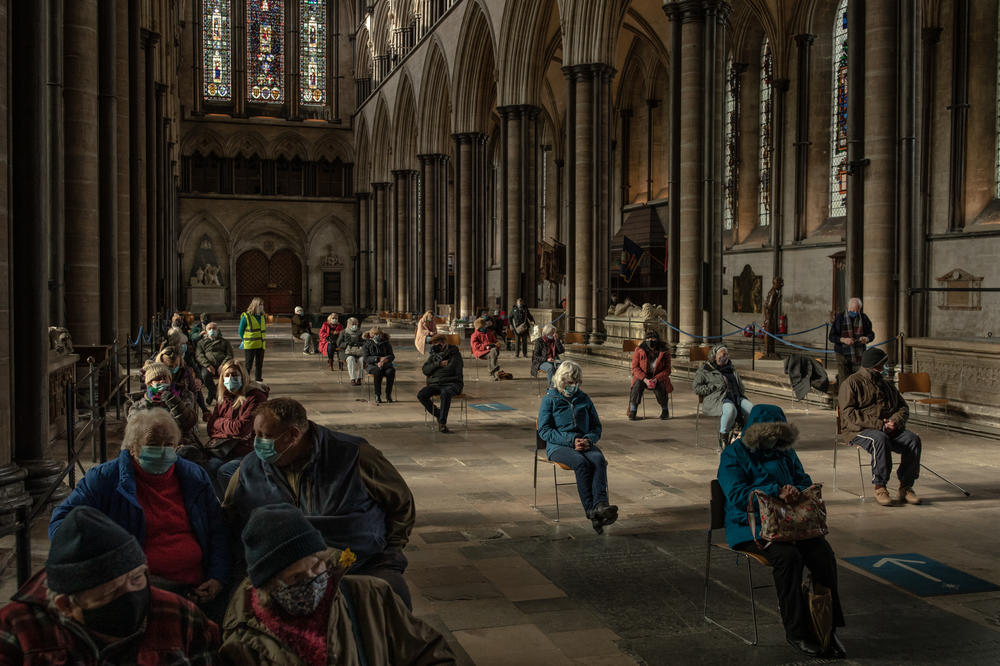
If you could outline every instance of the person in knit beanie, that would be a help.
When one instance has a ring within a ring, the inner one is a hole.
[[[34,575],[0,611],[0,664],[63,663],[72,654],[74,663],[156,664],[179,663],[214,663],[219,641],[218,628],[193,603],[149,584],[145,553],[134,537],[97,509],[85,505],[72,509],[54,534],[45,568]]]
[[[231,663],[305,664],[309,666],[324,666],[330,663],[407,664],[454,664],[456,659],[444,638],[433,628],[413,616],[387,582],[371,576],[345,576],[356,556],[348,549],[327,548],[322,535],[298,508],[288,504],[274,504],[255,508],[242,532],[248,576],[233,596],[224,623],[225,633],[220,655]]]

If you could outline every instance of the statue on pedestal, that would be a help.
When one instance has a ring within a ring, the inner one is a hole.
[[[773,280],[772,286],[767,295],[764,302],[764,320],[763,327],[768,333],[775,334],[778,330],[778,323],[780,315],[781,290],[783,286],[783,280],[780,276],[776,276]],[[762,358],[768,360],[780,360],[780,356],[775,353],[775,341],[773,337],[769,336],[765,336],[765,353]]]
[[[58,355],[72,355],[74,352],[72,338],[68,330],[63,327],[50,326],[48,332],[50,347],[50,351],[54,351]]]

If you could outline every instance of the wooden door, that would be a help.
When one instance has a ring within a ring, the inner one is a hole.
[[[301,304],[302,296],[302,271],[300,259],[290,250],[279,250],[269,260],[263,252],[255,249],[246,252],[237,259],[236,268],[236,306],[241,313],[257,295],[263,299],[266,313],[289,315],[295,306]]]

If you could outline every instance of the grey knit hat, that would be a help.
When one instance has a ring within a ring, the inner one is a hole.
[[[47,587],[54,592],[61,594],[73,594],[97,587],[129,572],[146,562],[145,554],[135,537],[100,511],[90,506],[81,505],[70,511],[59,526],[52,538],[48,559],[45,565]]]
[[[256,508],[251,514],[242,534],[245,551],[248,575],[253,586],[259,588],[290,565],[307,556],[324,551],[327,547],[320,532],[310,523],[298,508],[288,504],[274,504]]]
[[[714,361],[717,355],[720,350],[725,349],[728,351],[728,346],[724,343],[720,343],[715,344],[711,349],[710,354],[710,359]]]

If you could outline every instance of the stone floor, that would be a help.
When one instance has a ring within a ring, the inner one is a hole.
[[[476,382],[475,361],[467,362],[466,389],[476,404],[499,403],[513,410],[469,409],[467,429],[456,405],[451,416],[452,435],[428,429],[415,393],[423,383],[411,331],[393,330],[399,379],[393,404],[375,406],[364,387],[353,387],[316,356],[307,357],[287,338],[271,337],[263,371],[272,396],[292,396],[303,402],[314,422],[365,437],[384,452],[409,482],[417,501],[417,523],[407,551],[415,612],[445,633],[464,664],[535,664],[800,663],[807,660],[784,643],[773,591],[759,591],[760,646],[750,647],[703,621],[708,485],[718,465],[712,419],[702,420],[700,447],[696,435],[696,401],[687,382],[677,382],[671,421],[660,421],[655,403],[647,405],[648,418],[633,423],[625,420],[625,370],[585,365],[583,389],[594,399],[605,428],[601,446],[608,459],[611,500],[620,506],[620,521],[598,537],[581,512],[574,485],[559,488],[559,522],[550,465],[538,466],[538,509],[533,509],[532,462],[538,385],[528,376],[528,362],[505,354],[500,361],[516,380],[493,383],[482,366]],[[1000,650],[1000,592],[918,597],[844,561],[847,557],[915,552],[988,581],[1000,584],[1000,481],[1000,446],[996,440],[924,429],[924,462],[972,492],[968,498],[925,471],[917,486],[926,504],[887,509],[834,488],[831,411],[778,401],[803,434],[797,449],[807,472],[825,487],[831,542],[840,560],[842,597],[848,625],[841,633],[852,663],[928,663],[996,664]],[[745,571],[735,567],[732,557],[717,552],[713,560],[712,613],[741,632],[751,630]],[[840,483],[850,491],[860,488],[853,450],[842,450]],[[43,526],[36,527],[33,545],[36,566],[43,564],[47,545]],[[8,569],[1,592],[8,597],[14,586]],[[767,571],[757,570],[757,582],[769,583]],[[572,481],[572,474],[560,471],[560,481]]]

